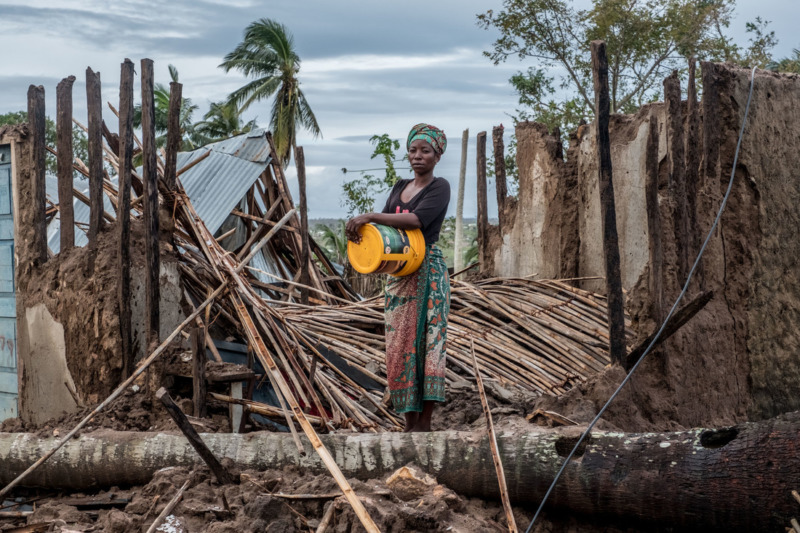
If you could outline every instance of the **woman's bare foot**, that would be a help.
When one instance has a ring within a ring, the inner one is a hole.
[[[420,412],[405,412],[405,425],[404,432],[410,432],[414,431],[419,418]]]
[[[432,415],[435,405],[435,401],[423,401],[423,409],[421,413],[416,413],[418,416],[416,422],[410,431],[415,432],[431,432],[431,423]]]

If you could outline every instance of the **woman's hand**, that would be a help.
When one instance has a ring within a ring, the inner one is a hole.
[[[361,242],[361,237],[358,231],[361,226],[371,222],[371,213],[354,216],[354,217],[349,220],[346,225],[346,235],[349,240],[357,244]]]

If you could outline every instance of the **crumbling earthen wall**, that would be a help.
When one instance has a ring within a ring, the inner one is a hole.
[[[17,318],[17,334],[19,381],[19,414],[24,421],[39,424],[49,419],[101,401],[107,397],[121,381],[122,359],[117,288],[119,276],[117,226],[107,224],[99,235],[96,249],[77,247],[49,258],[44,264],[35,259],[31,244],[34,240],[32,178],[31,142],[25,125],[20,126],[14,164],[15,176],[14,187]],[[131,229],[133,348],[138,359],[144,355],[144,234],[140,221],[133,221]],[[161,280],[161,339],[167,336],[183,318],[177,268],[171,246],[162,239]]]
[[[800,289],[797,266],[800,244],[795,236],[800,223],[800,111],[795,104],[800,97],[800,77],[758,72],[733,190],[719,226],[710,242],[686,299],[712,289],[715,297],[700,313],[642,365],[629,393],[619,398],[636,406],[619,412],[617,424],[634,428],[654,427],[667,421],[685,426],[732,423],[800,409],[800,397],[791,393],[800,385]],[[675,222],[680,202],[668,164],[671,151],[666,104],[650,104],[633,116],[612,116],[610,127],[613,172],[623,287],[627,290],[626,303],[640,339],[654,331],[676,298],[685,279],[679,256],[685,252],[690,267],[721,203],[733,164],[736,142],[746,103],[750,71],[721,65],[703,64],[704,101],[694,116],[702,120],[700,130],[691,138],[687,103],[672,106],[682,112],[687,170],[690,207],[697,205],[687,242],[678,241]],[[523,125],[517,129],[521,193],[502,235],[494,257],[509,257],[516,248],[519,258],[514,264],[497,260],[498,274],[562,278],[574,264],[573,275],[580,277],[604,276],[594,124],[581,127],[573,139],[566,163],[542,147],[551,139],[541,128]],[[646,201],[646,151],[651,115],[656,117],[659,136],[658,158],[659,212],[661,218],[663,310],[654,310],[652,288],[649,282],[651,236],[648,232]],[[603,280],[581,280],[581,287],[603,292]],[[519,238],[533,229],[532,243]],[[692,150],[701,154],[699,162],[688,157]]]

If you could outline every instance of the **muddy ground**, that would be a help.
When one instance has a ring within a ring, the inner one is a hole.
[[[146,486],[115,487],[92,493],[57,493],[45,490],[17,489],[11,495],[19,503],[28,502],[28,507],[14,508],[32,510],[32,514],[18,518],[0,518],[0,531],[81,531],[144,532],[188,479],[189,485],[181,500],[158,531],[183,532],[315,531],[329,506],[335,505],[328,532],[364,531],[353,511],[340,494],[334,479],[328,474],[317,475],[292,466],[279,471],[239,471],[240,482],[234,485],[220,486],[206,467],[190,471],[185,468],[169,468],[159,471]],[[455,492],[418,472],[412,488],[387,484],[388,476],[364,482],[354,479],[349,481],[382,532],[497,532],[508,531],[501,502],[463,497]],[[146,391],[130,389],[91,422],[84,432],[102,428],[120,430],[177,432],[175,425],[160,405],[153,403]],[[449,389],[446,404],[434,413],[433,430],[479,430],[487,426],[474,384],[459,382]],[[547,418],[529,422],[524,417],[538,407],[552,408],[553,400],[519,394],[488,383],[488,399],[495,425],[500,429],[536,423],[549,425]],[[548,517],[544,515],[537,520],[535,532],[563,532],[596,531],[619,532],[640,530],[616,525],[602,525],[575,517]],[[576,393],[572,402],[560,402],[570,410],[565,415],[584,422],[596,413],[592,394],[603,395],[616,376],[612,374]],[[17,419],[7,421],[0,426],[2,432],[30,431],[42,436],[66,434],[88,411],[52,420],[37,427],[24,424]],[[229,432],[225,405],[211,403],[209,417],[195,422],[201,432]],[[515,521],[522,532],[528,527],[538,501],[528,506],[514,506]],[[191,401],[177,396],[176,401],[186,412],[191,412]],[[610,422],[601,422],[607,429],[616,427]],[[284,495],[306,495],[292,500]],[[85,506],[86,500],[94,501],[94,505]]]

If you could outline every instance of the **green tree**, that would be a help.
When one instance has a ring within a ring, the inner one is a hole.
[[[376,211],[374,204],[376,196],[387,192],[400,178],[395,167],[396,157],[396,151],[400,149],[400,140],[391,139],[388,134],[372,135],[370,142],[375,146],[370,159],[382,158],[384,162],[384,168],[367,169],[350,171],[346,168],[341,169],[343,173],[354,172],[360,172],[359,176],[342,184],[344,195],[342,202],[342,206],[348,209],[348,216]],[[372,174],[365,173],[373,170],[384,170],[384,176],[379,178]]]
[[[779,72],[783,72],[800,74],[800,49],[793,49],[793,56],[787,57],[772,62],[766,67],[770,70]]]
[[[75,158],[80,159],[84,164],[88,163],[88,138],[84,131],[73,123],[72,130],[73,152]],[[27,111],[19,111],[17,112],[11,112],[0,115],[0,126],[12,124],[28,123]],[[57,144],[57,133],[56,124],[50,117],[46,117],[45,122],[45,145],[55,148]],[[55,156],[48,151],[46,154],[46,171],[54,176],[57,174],[57,164]],[[82,179],[85,177],[76,171],[73,172],[75,179]]]
[[[330,260],[341,265],[345,265],[347,261],[347,239],[345,231],[345,220],[337,220],[335,227],[325,224],[321,225],[317,229],[320,235],[320,243],[323,247]]]
[[[300,59],[295,50],[293,37],[285,26],[269,18],[263,18],[250,24],[245,30],[243,39],[232,52],[226,55],[220,66],[227,72],[237,70],[253,80],[229,95],[229,100],[243,112],[253,103],[274,96],[270,124],[278,156],[285,168],[290,160],[292,149],[296,147],[296,135],[298,127],[307,130],[315,137],[321,136],[321,131],[313,112],[300,88],[300,83],[297,77],[300,69]]]
[[[255,119],[243,123],[241,116],[241,111],[231,102],[221,102],[219,103],[212,103],[209,110],[205,115],[203,120],[194,125],[196,133],[211,142],[225,139],[246,133],[258,127]]]
[[[154,121],[156,136],[156,146],[163,147],[166,143],[168,125],[170,94],[169,86],[158,83],[153,87],[154,99]],[[179,124],[182,142],[181,149],[185,151],[192,150],[203,144],[204,139],[198,136],[195,130],[192,118],[198,106],[192,103],[191,99],[182,97],[179,118]],[[142,113],[141,103],[134,107],[133,127],[141,127]],[[168,65],[171,81],[179,82],[179,75],[176,66]]]
[[[753,36],[747,49],[740,48],[724,33],[730,23],[735,0],[593,0],[589,9],[576,9],[570,0],[504,0],[502,11],[491,10],[478,15],[478,24],[486,29],[496,29],[501,35],[486,54],[496,65],[512,57],[534,60],[534,65],[512,77],[510,81],[520,96],[516,120],[535,119],[562,131],[573,131],[582,119],[591,119],[594,112],[590,44],[593,39],[606,40],[609,71],[609,87],[612,112],[632,112],[644,103],[659,97],[663,78],[673,70],[686,71],[688,57],[704,60],[722,60],[763,64],[775,42],[774,34],[766,29],[768,23],[760,19],[746,27]]]

